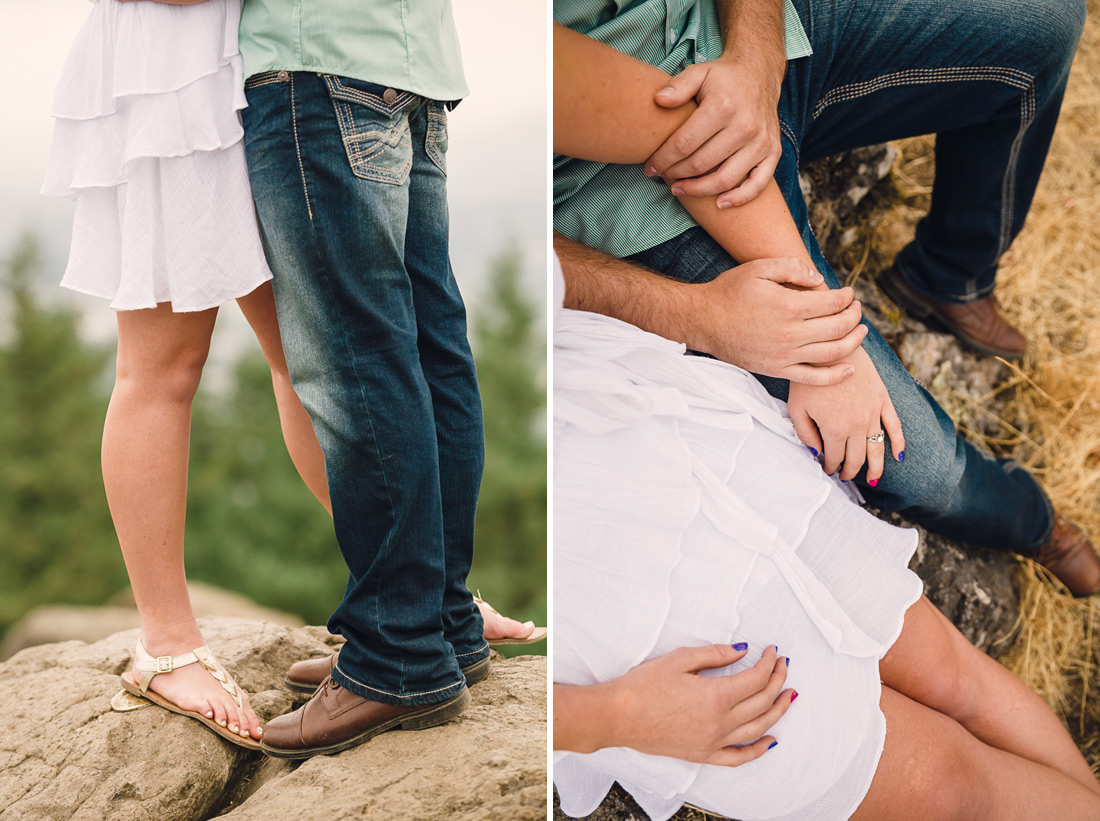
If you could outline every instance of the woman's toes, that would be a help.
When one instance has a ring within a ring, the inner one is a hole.
[[[217,724],[223,727],[228,726],[228,718],[225,706],[219,702],[213,704],[214,712],[214,719]]]

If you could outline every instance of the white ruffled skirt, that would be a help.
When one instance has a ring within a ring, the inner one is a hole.
[[[248,293],[272,277],[262,251],[247,172],[239,111],[246,106],[237,36],[242,0],[213,0],[193,5],[93,0],[96,4],[71,49],[54,101],[55,128],[43,194],[76,199],[71,251],[62,286],[107,299],[114,310],[136,310],[170,302],[174,311],[203,311]]]
[[[554,680],[559,683],[588,684],[611,680],[643,661],[682,646],[748,641],[749,657],[716,675],[747,669],[770,643],[791,659],[787,683],[800,697],[772,731],[780,743],[758,760],[736,768],[699,765],[614,747],[588,755],[556,753],[553,775],[564,812],[575,817],[590,814],[617,780],[656,821],[669,818],[684,802],[743,821],[805,821],[848,818],[863,799],[876,770],[885,735],[878,662],[899,635],[906,610],[921,596],[922,583],[906,566],[917,544],[916,532],[890,526],[860,508],[848,487],[827,476],[796,435],[785,410],[747,371],[713,360],[685,355],[683,346],[598,314],[562,310],[555,326],[554,415]]]

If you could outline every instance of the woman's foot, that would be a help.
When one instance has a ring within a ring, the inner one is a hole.
[[[473,598],[481,613],[484,622],[483,637],[491,643],[502,642],[506,643],[511,642],[538,641],[545,636],[545,629],[537,628],[532,621],[521,623],[516,620],[501,615],[478,595]]]
[[[238,686],[234,687],[242,702],[239,707],[231,694],[201,663],[192,663],[152,677],[148,688],[182,709],[198,713],[243,738],[261,739],[262,733],[260,720],[250,706],[247,694]],[[203,638],[199,636],[181,641],[160,641],[142,636],[141,643],[152,658],[167,656],[181,656],[203,646]],[[141,673],[136,667],[137,658],[129,676],[136,683],[140,681]]]

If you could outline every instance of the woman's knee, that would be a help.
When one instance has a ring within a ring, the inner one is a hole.
[[[991,818],[990,785],[988,775],[983,765],[983,745],[954,720],[900,694],[888,687],[884,687],[881,705],[886,716],[887,730],[885,746],[870,789],[852,821],[884,821],[914,818],[914,807],[920,807],[919,817],[928,821],[984,821]]]
[[[209,351],[209,339],[184,342],[166,349],[125,353],[121,349],[116,365],[116,384],[131,390],[153,395],[161,401],[191,403],[198,388]]]

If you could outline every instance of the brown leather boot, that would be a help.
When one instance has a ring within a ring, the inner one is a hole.
[[[934,300],[916,292],[893,266],[880,275],[878,283],[891,299],[915,318],[934,321],[970,348],[980,353],[1015,360],[1022,358],[1027,348],[1027,339],[1001,315],[995,297],[989,296],[966,303],[956,303]]]
[[[330,676],[338,661],[339,651],[328,656],[300,661],[291,665],[284,680],[284,685],[293,692],[312,695],[326,678]],[[466,685],[470,687],[484,680],[490,672],[490,656],[460,668],[466,679]]]
[[[469,690],[464,686],[457,695],[445,702],[423,705],[400,706],[371,701],[345,689],[328,676],[309,701],[293,712],[273,719],[265,724],[261,749],[271,757],[297,759],[336,753],[358,745],[381,733],[396,729],[413,730],[424,729],[449,721],[464,711],[470,700]]]
[[[1076,597],[1090,596],[1100,591],[1100,560],[1090,542],[1081,529],[1060,514],[1056,514],[1054,527],[1048,540],[1029,556],[1055,575]]]

